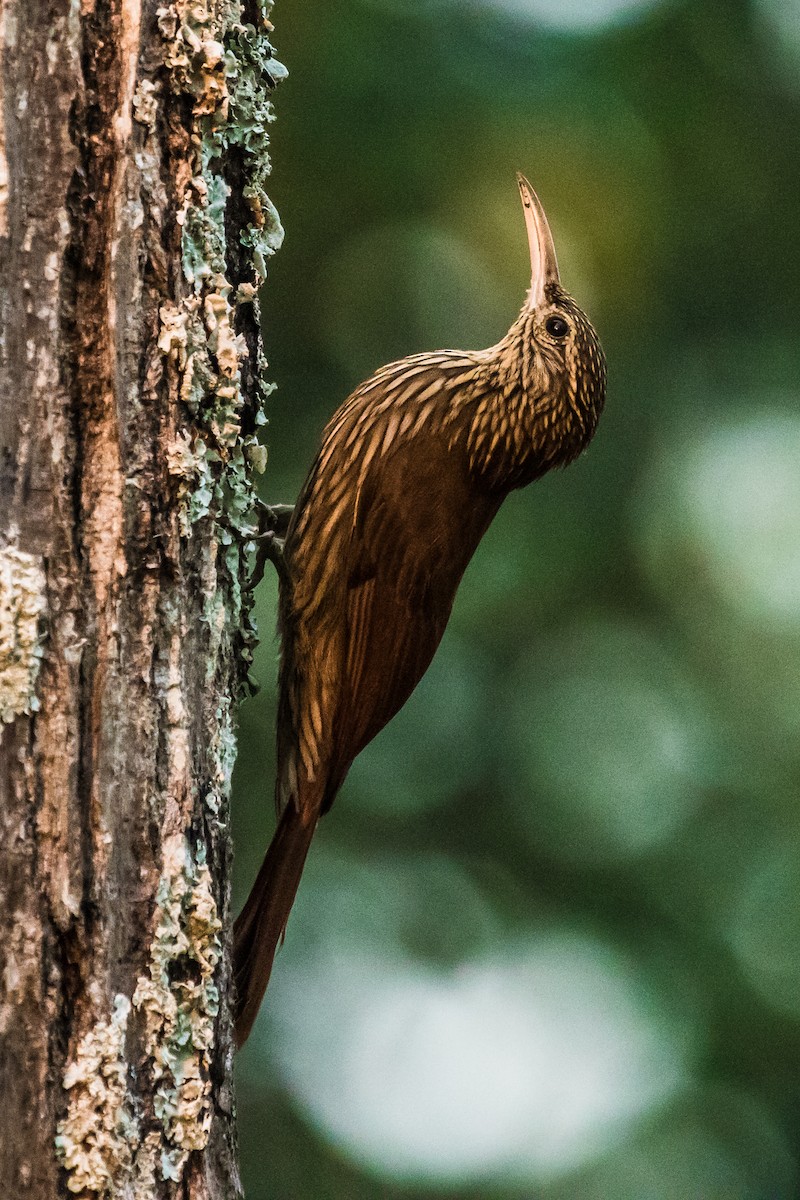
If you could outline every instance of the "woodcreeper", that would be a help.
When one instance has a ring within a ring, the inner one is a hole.
[[[277,828],[248,900],[235,923],[236,1039],[240,1046],[247,1037],[263,997],[318,820],[330,807],[355,757],[401,708],[426,670],[443,635],[463,571],[507,494],[536,480],[553,467],[568,465],[592,439],[605,398],[605,361],[599,341],[587,317],[561,286],[552,234],[539,199],[525,177],[518,176],[530,247],[531,285],[520,314],[500,343],[476,353],[450,350],[415,355],[383,367],[354,391],[326,425],[321,447],[290,518],[283,542],[273,541],[273,553],[281,552],[279,622],[282,640],[277,727]]]

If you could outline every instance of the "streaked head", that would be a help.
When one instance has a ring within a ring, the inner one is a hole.
[[[512,332],[523,339],[522,358],[528,369],[524,374],[530,387],[537,380],[536,389],[546,400],[548,421],[563,438],[563,462],[571,461],[591,439],[605,401],[606,379],[605,359],[598,337],[587,316],[562,287],[553,237],[543,206],[527,178],[517,174],[527,228],[531,262],[531,285],[521,314]]]

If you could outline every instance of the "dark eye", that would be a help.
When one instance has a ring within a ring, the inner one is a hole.
[[[552,316],[546,320],[545,328],[552,337],[561,339],[565,337],[569,331],[569,325],[564,319],[558,316]]]

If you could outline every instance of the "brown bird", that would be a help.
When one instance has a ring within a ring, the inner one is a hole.
[[[507,494],[572,461],[592,439],[605,397],[605,363],[599,341],[585,314],[561,287],[554,244],[544,211],[531,185],[519,175],[532,267],[531,287],[518,319],[498,345],[478,352],[446,351],[414,355],[381,368],[346,400],[326,426],[321,448],[289,521],[282,553],[280,603],[282,645],[277,726],[277,829],[248,900],[235,924],[236,1041],[241,1046],[249,1033],[269,980],[276,949],[285,929],[317,821],[328,811],[355,757],[402,707],[426,670],[443,635],[463,571]]]

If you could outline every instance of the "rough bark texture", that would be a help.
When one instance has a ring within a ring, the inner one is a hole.
[[[232,1122],[228,964],[222,931],[228,920],[228,791],[235,746],[232,709],[250,652],[247,541],[252,522],[252,468],[264,467],[255,432],[264,418],[256,289],[282,232],[264,191],[269,92],[284,70],[272,57],[264,0],[0,0],[0,331],[0,896],[5,930],[0,957],[0,1195],[11,1197],[232,1197],[239,1191]]]

